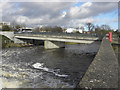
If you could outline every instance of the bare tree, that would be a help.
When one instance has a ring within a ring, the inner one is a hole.
[[[15,20],[11,22],[11,27],[12,27],[14,31],[19,31],[19,29],[24,27],[25,29],[26,25],[25,24],[21,24],[17,23]]]
[[[93,31],[94,27],[95,26],[91,23],[86,23],[86,25],[89,31]]]
[[[103,30],[111,30],[110,26],[105,24],[103,26],[102,24],[100,28]]]
[[[36,28],[31,31],[33,32],[40,32],[40,28],[38,27],[36,27]]]

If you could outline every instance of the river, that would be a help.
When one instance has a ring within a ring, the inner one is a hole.
[[[0,80],[2,80],[3,81],[1,85],[1,87],[6,88],[75,88],[77,84],[78,84],[85,73],[90,64],[94,58],[99,48],[100,44],[100,42],[94,42],[96,43],[88,44],[80,44],[70,45],[66,45],[65,48],[53,49],[47,50],[42,47],[44,46],[40,46],[20,47],[3,49],[2,52],[2,64],[0,76]]]

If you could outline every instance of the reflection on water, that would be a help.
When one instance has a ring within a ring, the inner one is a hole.
[[[2,70],[0,74],[0,78],[3,82],[2,87],[13,88],[73,88],[77,85],[87,69],[94,57],[99,48],[100,43],[99,42],[88,45],[86,44],[66,45],[66,48],[54,49],[49,50],[45,50],[42,46],[24,47],[20,48],[14,48],[4,49],[2,52]]]

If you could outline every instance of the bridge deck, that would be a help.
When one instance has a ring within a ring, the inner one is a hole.
[[[95,40],[99,40],[99,38],[92,35],[87,35],[89,34],[85,35],[87,34],[73,34],[59,33],[22,33],[18,34],[15,34],[15,38],[19,38],[30,39],[45,40],[56,41],[65,42],[69,42],[84,43],[91,43],[95,41]]]

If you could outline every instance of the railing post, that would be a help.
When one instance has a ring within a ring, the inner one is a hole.
[[[112,42],[112,32],[109,32],[109,41]]]

